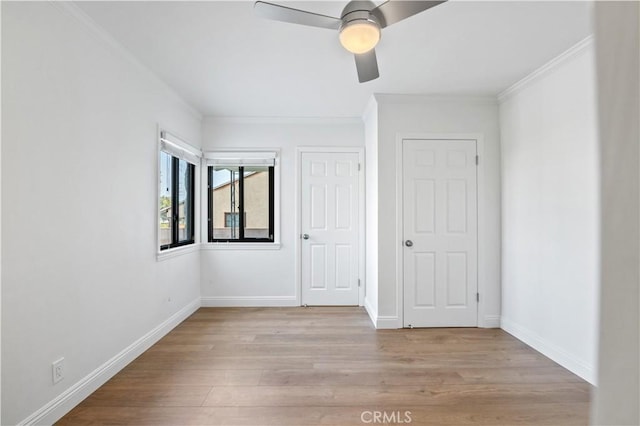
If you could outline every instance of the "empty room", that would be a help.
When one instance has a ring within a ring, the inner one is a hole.
[[[366,424],[475,425],[639,425],[640,194],[639,105],[640,2],[634,1],[70,1],[1,1],[0,282],[0,424],[5,425],[361,425]]]

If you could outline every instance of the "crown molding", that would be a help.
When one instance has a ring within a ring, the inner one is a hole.
[[[373,96],[378,104],[420,104],[432,102],[457,102],[489,104],[497,105],[497,100],[495,96],[491,95],[457,95],[435,94],[398,94],[376,93]]]
[[[246,117],[236,116],[205,116],[202,123],[237,124],[294,124],[317,125],[361,125],[363,121],[361,117],[262,117],[250,116]]]
[[[499,103],[502,103],[511,97],[520,92],[532,84],[545,76],[569,60],[582,53],[593,46],[594,42],[594,36],[590,35],[537,69],[525,77],[501,92],[498,96]]]
[[[53,5],[59,10],[74,18],[84,28],[101,42],[125,60],[136,66],[140,70],[148,75],[167,91],[173,98],[183,105],[188,112],[195,118],[202,121],[203,117],[202,113],[189,103],[154,72],[144,64],[108,32],[87,14],[73,1],[63,1],[49,0],[49,4]]]

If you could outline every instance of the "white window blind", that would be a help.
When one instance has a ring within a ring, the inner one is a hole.
[[[195,165],[199,165],[202,155],[201,151],[178,138],[165,131],[162,131],[160,141],[160,150]]]
[[[207,165],[226,166],[275,166],[277,156],[277,152],[273,151],[239,151],[235,152],[227,151],[218,151],[214,152],[207,152],[204,154]]]

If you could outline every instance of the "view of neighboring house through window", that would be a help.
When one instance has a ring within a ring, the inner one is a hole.
[[[161,250],[194,243],[194,225],[195,165],[188,161],[177,157],[168,152],[160,151],[160,183],[159,206],[159,241]]]
[[[231,165],[214,165],[208,167],[209,201],[209,242],[274,242],[274,166],[264,165]]]
[[[161,151],[160,154],[160,213],[159,236],[160,244],[161,248],[167,247],[173,242],[172,234],[173,212],[172,207],[173,203],[172,194],[172,161],[173,157],[169,154]]]

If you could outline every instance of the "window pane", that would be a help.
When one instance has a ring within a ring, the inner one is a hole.
[[[234,228],[239,227],[239,214],[237,213],[225,212],[225,227],[228,228]]]
[[[172,176],[172,156],[164,152],[160,152],[160,188],[159,207],[160,211],[159,230],[159,238],[161,247],[172,243],[172,200],[171,196]]]
[[[245,223],[244,234],[245,238],[270,238],[269,227],[269,167],[244,167],[244,201]]]
[[[192,218],[193,204],[193,192],[191,175],[192,175],[193,166],[184,160],[178,160],[178,242],[188,241],[192,239],[193,231],[192,233],[193,224],[191,218]]]
[[[211,196],[213,207],[212,215],[213,229],[213,239],[239,239],[239,205],[240,201],[239,186],[239,167],[219,167],[210,167],[211,179],[212,184],[210,198]]]

